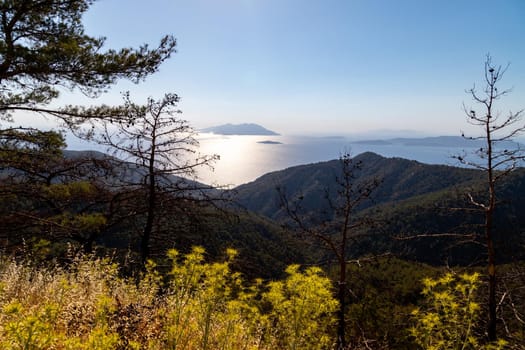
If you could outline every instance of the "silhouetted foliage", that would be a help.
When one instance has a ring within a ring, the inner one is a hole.
[[[369,200],[373,191],[379,186],[380,182],[377,178],[372,178],[367,181],[357,182],[358,174],[363,166],[361,161],[353,159],[347,152],[340,157],[340,173],[335,180],[337,185],[335,197],[330,195],[330,191],[326,189],[325,199],[332,211],[327,214],[320,213],[305,216],[301,206],[304,198],[302,195],[292,199],[287,198],[287,188],[277,188],[281,198],[281,204],[298,231],[302,234],[316,240],[326,249],[335,256],[339,269],[337,298],[339,302],[337,336],[337,349],[345,349],[347,344],[346,333],[346,323],[345,319],[346,309],[347,281],[347,265],[349,257],[349,246],[358,239],[361,233],[359,229],[366,225],[370,225],[370,220],[365,217],[356,216],[356,211],[362,203]]]
[[[197,168],[204,166],[210,166],[217,157],[197,154],[198,142],[195,137],[195,132],[186,121],[177,117],[180,112],[177,107],[178,95],[168,94],[158,101],[149,98],[145,106],[136,105],[126,96],[124,105],[126,112],[118,121],[91,121],[91,125],[82,136],[108,148],[117,161],[135,165],[136,169],[131,176],[122,176],[112,185],[120,191],[130,191],[136,193],[135,204],[130,210],[137,214],[143,214],[145,222],[141,224],[142,228],[140,247],[142,264],[145,264],[149,255],[149,246],[153,234],[163,226],[159,220],[173,213],[173,208],[187,201],[204,201],[210,198],[209,194],[214,188],[195,182]]]
[[[4,118],[12,117],[12,112],[19,110],[47,113],[63,117],[69,122],[71,117],[81,114],[81,108],[59,108],[45,109],[46,105],[59,96],[59,87],[70,89],[77,89],[89,96],[96,97],[119,79],[128,79],[138,82],[150,74],[156,72],[160,64],[174,52],[176,41],[170,34],[162,38],[158,47],[151,50],[146,44],[137,49],[129,48],[103,50],[105,37],[96,38],[86,35],[81,20],[83,15],[94,2],[93,0],[41,0],[37,1],[21,0],[1,0],[0,5],[0,67],[0,115]],[[102,107],[88,110],[94,115],[113,114],[110,108]]]
[[[472,98],[481,108],[481,112],[477,112],[472,108],[465,108],[468,123],[481,128],[480,135],[467,138],[485,141],[485,145],[475,152],[476,159],[466,156],[455,157],[463,163],[481,170],[486,174],[487,195],[481,197],[468,194],[472,205],[482,212],[485,220],[483,226],[484,241],[486,245],[488,262],[487,271],[489,285],[488,298],[488,314],[487,333],[489,341],[497,341],[497,306],[496,291],[497,287],[496,266],[496,253],[494,243],[494,218],[499,199],[496,184],[518,167],[525,157],[524,150],[518,147],[513,149],[505,148],[499,145],[525,132],[525,125],[522,120],[524,110],[514,112],[510,111],[506,116],[502,116],[500,112],[496,109],[495,104],[500,98],[508,94],[511,90],[502,90],[497,88],[507,68],[493,64],[490,55],[487,55],[484,70],[484,87],[481,93],[474,87],[468,91]]]

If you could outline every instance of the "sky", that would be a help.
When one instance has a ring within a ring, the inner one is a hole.
[[[482,83],[484,59],[489,52],[495,63],[509,66],[500,88],[513,88],[512,93],[498,104],[503,113],[525,107],[525,0],[486,1],[482,0],[150,0],[99,0],[89,9],[84,18],[87,33],[94,36],[105,36],[108,49],[148,44],[155,46],[164,34],[173,34],[177,40],[177,53],[160,67],[160,71],[138,85],[127,82],[119,83],[97,101],[86,100],[79,93],[65,94],[60,103],[120,103],[120,91],[129,91],[136,102],[145,102],[147,97],[161,98],[165,93],[174,92],[181,97],[182,116],[197,129],[227,123],[256,123],[283,134],[335,135],[370,134],[458,135],[468,129],[462,105],[473,105],[465,90]]]

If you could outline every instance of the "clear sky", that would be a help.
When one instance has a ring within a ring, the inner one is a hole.
[[[446,134],[456,135],[467,128],[461,103],[471,104],[465,91],[476,82],[481,83],[485,56],[489,52],[495,62],[510,66],[502,86],[515,89],[500,105],[503,112],[525,107],[525,0],[486,1],[482,0],[188,0],[100,0],[94,4],[85,17],[86,30],[90,35],[107,36],[107,47],[137,46],[143,43],[157,44],[163,34],[173,34],[177,39],[177,53],[161,67],[160,72],[138,85],[122,82],[101,99],[112,104],[120,101],[119,91],[129,90],[138,103],[150,96],[159,98],[166,92],[179,93],[183,115],[196,129],[226,123],[254,122],[284,134],[348,134],[381,130],[414,131],[427,135]],[[76,95],[62,99],[67,102],[87,102]]]

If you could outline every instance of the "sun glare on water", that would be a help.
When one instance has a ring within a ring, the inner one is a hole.
[[[199,171],[199,180],[207,183],[225,186],[235,186],[252,180],[261,175],[261,169],[268,169],[269,164],[274,162],[276,157],[279,157],[279,148],[280,144],[271,144],[259,143],[266,141],[278,142],[278,136],[257,136],[201,134],[199,137],[200,147],[199,151],[203,154],[217,154],[220,158],[216,163],[213,170],[204,168]]]

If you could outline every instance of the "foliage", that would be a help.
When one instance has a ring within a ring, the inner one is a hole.
[[[269,320],[278,339],[278,348],[289,349],[323,349],[328,348],[332,341],[327,331],[334,325],[336,320],[333,314],[338,308],[338,302],[332,297],[332,293],[329,287],[331,283],[329,279],[321,276],[321,269],[314,267],[309,268],[303,273],[299,272],[299,265],[291,265],[287,269],[288,276],[286,280],[269,283],[269,291],[263,295],[263,300],[271,303],[272,311],[269,316]]]
[[[142,227],[140,248],[143,265],[150,256],[150,242],[159,224],[159,217],[166,216],[171,208],[181,203],[180,199],[205,201],[208,197],[206,192],[213,188],[195,182],[197,168],[210,165],[219,157],[215,156],[205,156],[197,154],[198,142],[195,137],[195,132],[188,122],[176,116],[181,112],[176,108],[180,98],[174,94],[166,94],[163,98],[157,101],[150,97],[144,106],[137,105],[130,100],[129,95],[125,96],[124,113],[118,121],[111,120],[105,121],[91,120],[88,128],[78,132],[82,137],[107,147],[110,153],[123,164],[136,163],[136,170],[132,176],[123,177],[113,185],[121,191],[133,192],[139,195],[135,200],[137,204],[131,211],[145,214],[145,221]]]
[[[236,254],[235,250],[228,250],[224,262],[206,263],[203,248],[194,248],[192,252],[184,256],[173,250],[168,254],[173,264],[168,276],[161,276],[152,261],[139,279],[121,277],[117,265],[106,259],[81,256],[74,257],[67,267],[39,268],[3,258],[0,265],[0,344],[3,349],[245,349],[311,349],[328,348],[331,343],[329,329],[337,303],[331,295],[330,282],[316,267],[301,272],[297,266],[290,266],[287,279],[264,284],[259,280],[247,287],[240,274],[231,271],[230,265]]]
[[[171,35],[162,38],[158,47],[151,50],[146,44],[137,49],[130,48],[102,50],[105,41],[104,37],[94,38],[85,34],[81,20],[83,15],[95,0],[57,0],[33,1],[1,0],[0,5],[0,14],[3,19],[0,28],[0,113],[7,118],[13,110],[25,110],[47,112],[57,115],[74,115],[80,111],[72,109],[45,110],[41,107],[59,96],[59,86],[71,89],[77,88],[88,96],[95,96],[103,92],[118,80],[123,78],[138,82],[157,70],[159,65],[174,52],[175,40]]]
[[[93,159],[89,156],[85,157],[67,158],[64,155],[65,142],[62,134],[54,131],[41,131],[30,129],[22,131],[12,129],[0,131],[0,170],[2,175],[0,182],[0,216],[4,224],[0,231],[0,236],[14,246],[20,245],[24,240],[45,239],[55,242],[66,239],[73,240],[83,245],[86,250],[91,250],[94,241],[107,223],[107,216],[102,211],[102,200],[108,191],[102,188],[97,178],[104,171],[102,161]]]
[[[480,277],[478,273],[456,275],[450,272],[437,279],[424,278],[424,288],[422,292],[426,299],[426,309],[415,309],[412,314],[416,323],[411,332],[420,348],[437,350],[442,349],[502,349],[507,342],[501,340],[494,344],[483,346],[477,333],[476,328],[481,308],[476,299],[477,290],[480,284]]]
[[[496,186],[505,177],[522,165],[525,158],[525,154],[518,143],[508,147],[508,143],[525,132],[525,127],[522,122],[524,110],[510,111],[504,116],[496,108],[497,101],[508,94],[511,90],[500,89],[500,83],[508,67],[504,67],[493,64],[491,56],[487,55],[484,67],[484,86],[481,92],[477,90],[475,86],[467,91],[480,109],[464,107],[468,123],[478,128],[479,132],[478,136],[466,136],[463,132],[462,137],[472,140],[479,140],[483,142],[481,147],[470,155],[465,154],[454,157],[463,164],[481,170],[485,177],[484,181],[486,188],[483,195],[468,193],[471,208],[475,208],[484,220],[477,238],[486,245],[488,286],[487,299],[488,313],[487,330],[488,338],[492,341],[498,340],[497,323],[497,294],[498,284],[496,268],[496,263],[495,230],[496,226],[494,221],[496,210],[500,208],[500,191]]]
[[[195,247],[192,252],[187,255],[180,264],[174,263],[171,271],[170,290],[166,300],[167,312],[163,315],[165,326],[166,338],[162,347],[170,349],[202,349],[237,348],[244,344],[248,347],[255,347],[257,339],[250,331],[250,322],[252,318],[258,316],[258,311],[248,304],[251,295],[243,291],[242,281],[239,274],[230,272],[229,265],[237,253],[231,249],[227,251],[227,260],[223,263],[204,264],[204,249]],[[176,263],[179,259],[177,251],[173,250],[169,252],[170,259]]]
[[[413,348],[413,343],[408,330],[410,323],[410,312],[420,303],[423,298],[421,294],[422,286],[421,279],[437,275],[442,269],[418,263],[405,261],[393,256],[383,257],[363,257],[349,262],[349,270],[347,284],[348,292],[348,309],[346,314],[348,335],[350,348],[355,349],[367,348],[378,349],[408,349]]]

